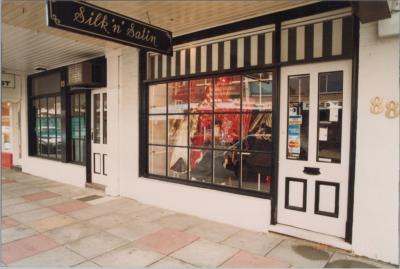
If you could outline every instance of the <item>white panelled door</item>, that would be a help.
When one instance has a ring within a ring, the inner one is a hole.
[[[97,90],[92,90],[91,97],[91,150],[92,154],[91,158],[92,162],[92,182],[104,185],[108,185],[106,181],[108,172],[108,164],[107,127],[108,129],[107,120],[107,94],[106,89],[101,89]]]
[[[280,129],[279,172],[278,197],[278,223],[316,232],[344,238],[347,215],[347,204],[350,137],[351,95],[351,61],[337,61],[333,62],[299,65],[281,68]]]

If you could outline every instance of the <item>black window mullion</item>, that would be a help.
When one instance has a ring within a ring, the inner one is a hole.
[[[212,127],[211,125],[212,136],[211,151],[212,155],[211,170],[212,168],[211,180],[211,184],[215,184],[214,171],[215,153],[214,155],[215,141],[214,133],[215,121],[215,78],[212,78],[212,119]]]
[[[46,97],[46,108],[47,108],[46,112],[47,132],[47,157],[50,157],[49,152],[50,141],[49,122],[49,108],[48,99],[50,99]]]
[[[81,99],[81,97],[80,99],[81,94],[77,94],[78,104],[78,135],[79,133],[78,138],[78,160],[75,161],[81,162],[81,130],[80,131],[81,123],[81,102],[80,104]]]
[[[165,145],[166,151],[166,163],[165,161],[166,167],[166,174],[165,174],[168,178],[169,174],[169,170],[168,167],[169,167],[168,163],[169,147],[169,136],[168,132],[169,126],[168,118],[169,108],[169,83],[167,83],[166,86],[166,147]]]
[[[243,94],[243,76],[240,76],[240,115],[239,120],[240,118],[240,123],[239,146],[240,146],[238,150],[240,166],[239,167],[239,189],[243,188],[242,187],[242,146],[243,142],[242,131],[242,120],[243,112],[242,108],[243,100],[242,102]]]
[[[41,136],[41,132],[42,126],[41,128],[42,123],[41,112],[41,98],[38,99],[38,101],[37,106],[38,104],[36,115],[37,119],[38,117],[39,123],[39,127],[37,133],[38,153],[38,155],[42,155],[42,149]]]

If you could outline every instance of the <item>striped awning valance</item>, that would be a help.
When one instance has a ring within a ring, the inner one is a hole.
[[[150,54],[148,60],[148,80],[155,80],[187,77],[196,74],[215,74],[243,69],[248,70],[276,65],[274,54],[278,52],[274,49],[275,28],[270,28],[263,32],[259,32],[230,39],[217,41],[179,48],[174,51],[173,56]],[[339,58],[352,58],[353,49],[352,16],[346,16],[314,22],[307,24],[299,23],[294,26],[282,24],[281,32],[280,63],[284,65],[317,61],[327,61]]]

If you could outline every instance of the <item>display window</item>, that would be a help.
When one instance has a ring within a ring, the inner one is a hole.
[[[272,155],[273,76],[272,72],[229,76],[221,76],[148,85],[148,172],[149,176],[163,177],[207,184],[218,185],[222,187],[255,191],[267,194],[270,190],[273,166]]]
[[[1,108],[2,110],[2,151],[4,152],[8,152],[12,151],[12,143],[11,138],[12,134],[11,121],[11,104],[8,102],[2,102]]]

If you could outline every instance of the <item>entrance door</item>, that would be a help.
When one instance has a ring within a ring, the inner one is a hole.
[[[108,167],[107,158],[108,154],[107,139],[107,93],[105,89],[101,89],[97,90],[92,90],[91,97],[91,106],[92,110],[91,117],[91,140],[92,158],[91,156],[92,164],[92,182],[104,185],[108,185],[106,183]]]
[[[282,67],[281,74],[280,146],[279,155],[278,212],[278,223],[284,224],[312,231],[344,238],[347,214],[348,173],[349,163],[351,99],[351,61],[337,61],[333,62]]]

